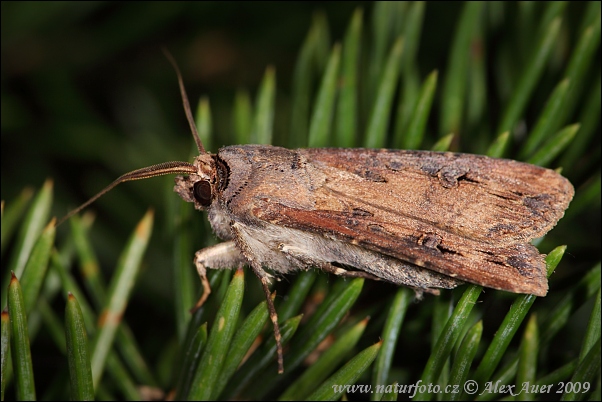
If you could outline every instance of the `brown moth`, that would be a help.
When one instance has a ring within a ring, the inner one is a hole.
[[[198,210],[206,210],[213,230],[225,242],[196,252],[194,262],[205,290],[196,307],[203,304],[210,292],[205,270],[249,266],[261,281],[266,296],[278,348],[279,372],[283,372],[283,360],[277,316],[268,286],[272,277],[266,268],[279,275],[315,267],[336,275],[376,279],[411,287],[419,294],[423,292],[438,294],[440,288],[449,289],[466,282],[504,291],[545,296],[548,289],[544,257],[529,241],[547,233],[563,215],[575,192],[570,182],[553,170],[515,161],[468,154],[376,149],[290,149],[261,145],[227,146],[212,154],[206,152],[196,130],[180,73],[172,58],[168,55],[177,72],[185,110],[200,155],[193,162],[170,162],[141,169],[125,174],[61,221],[79,211],[121,182],[174,173],[185,174],[176,177],[174,191]]]

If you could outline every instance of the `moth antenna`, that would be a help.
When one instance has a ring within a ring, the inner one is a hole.
[[[119,177],[98,193],[83,204],[70,212],[58,221],[56,225],[57,227],[65,221],[88,206],[120,183],[130,181],[143,179],[170,174],[187,174],[196,173],[197,171],[196,167],[192,164],[187,162],[174,161],[154,165],[129,172]]]
[[[200,154],[206,153],[203,145],[197,130],[191,110],[187,94],[184,85],[181,73],[177,64],[175,60],[171,54],[166,48],[162,48],[163,52],[168,60],[172,65],[176,72],[181,94],[183,104],[186,116],[198,150]]]

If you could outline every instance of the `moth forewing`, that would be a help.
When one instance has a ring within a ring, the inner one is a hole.
[[[228,167],[228,184],[219,195],[221,212],[212,221],[215,230],[220,232],[227,226],[237,226],[234,240],[246,258],[280,273],[316,266],[346,276],[350,271],[333,268],[333,264],[347,266],[391,282],[429,291],[439,287],[450,288],[459,282],[441,281],[442,276],[507,291],[543,296],[548,292],[544,258],[529,242],[552,228],[564,212],[574,193],[569,181],[551,170],[513,161],[466,154],[407,151],[357,149],[311,149],[289,150],[277,147],[248,145],[225,147],[215,157]],[[423,267],[442,275],[428,279]]]

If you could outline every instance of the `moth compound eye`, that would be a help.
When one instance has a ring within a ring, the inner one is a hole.
[[[201,205],[208,208],[211,204],[212,197],[212,193],[211,186],[209,182],[205,180],[202,180],[195,183],[193,187],[193,193],[194,197]]]

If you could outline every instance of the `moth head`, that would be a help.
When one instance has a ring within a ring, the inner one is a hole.
[[[174,190],[185,202],[193,202],[197,210],[206,210],[212,203],[216,195],[218,178],[214,159],[210,154],[206,153],[198,156],[195,160],[194,165],[197,171],[186,176],[176,176]]]

